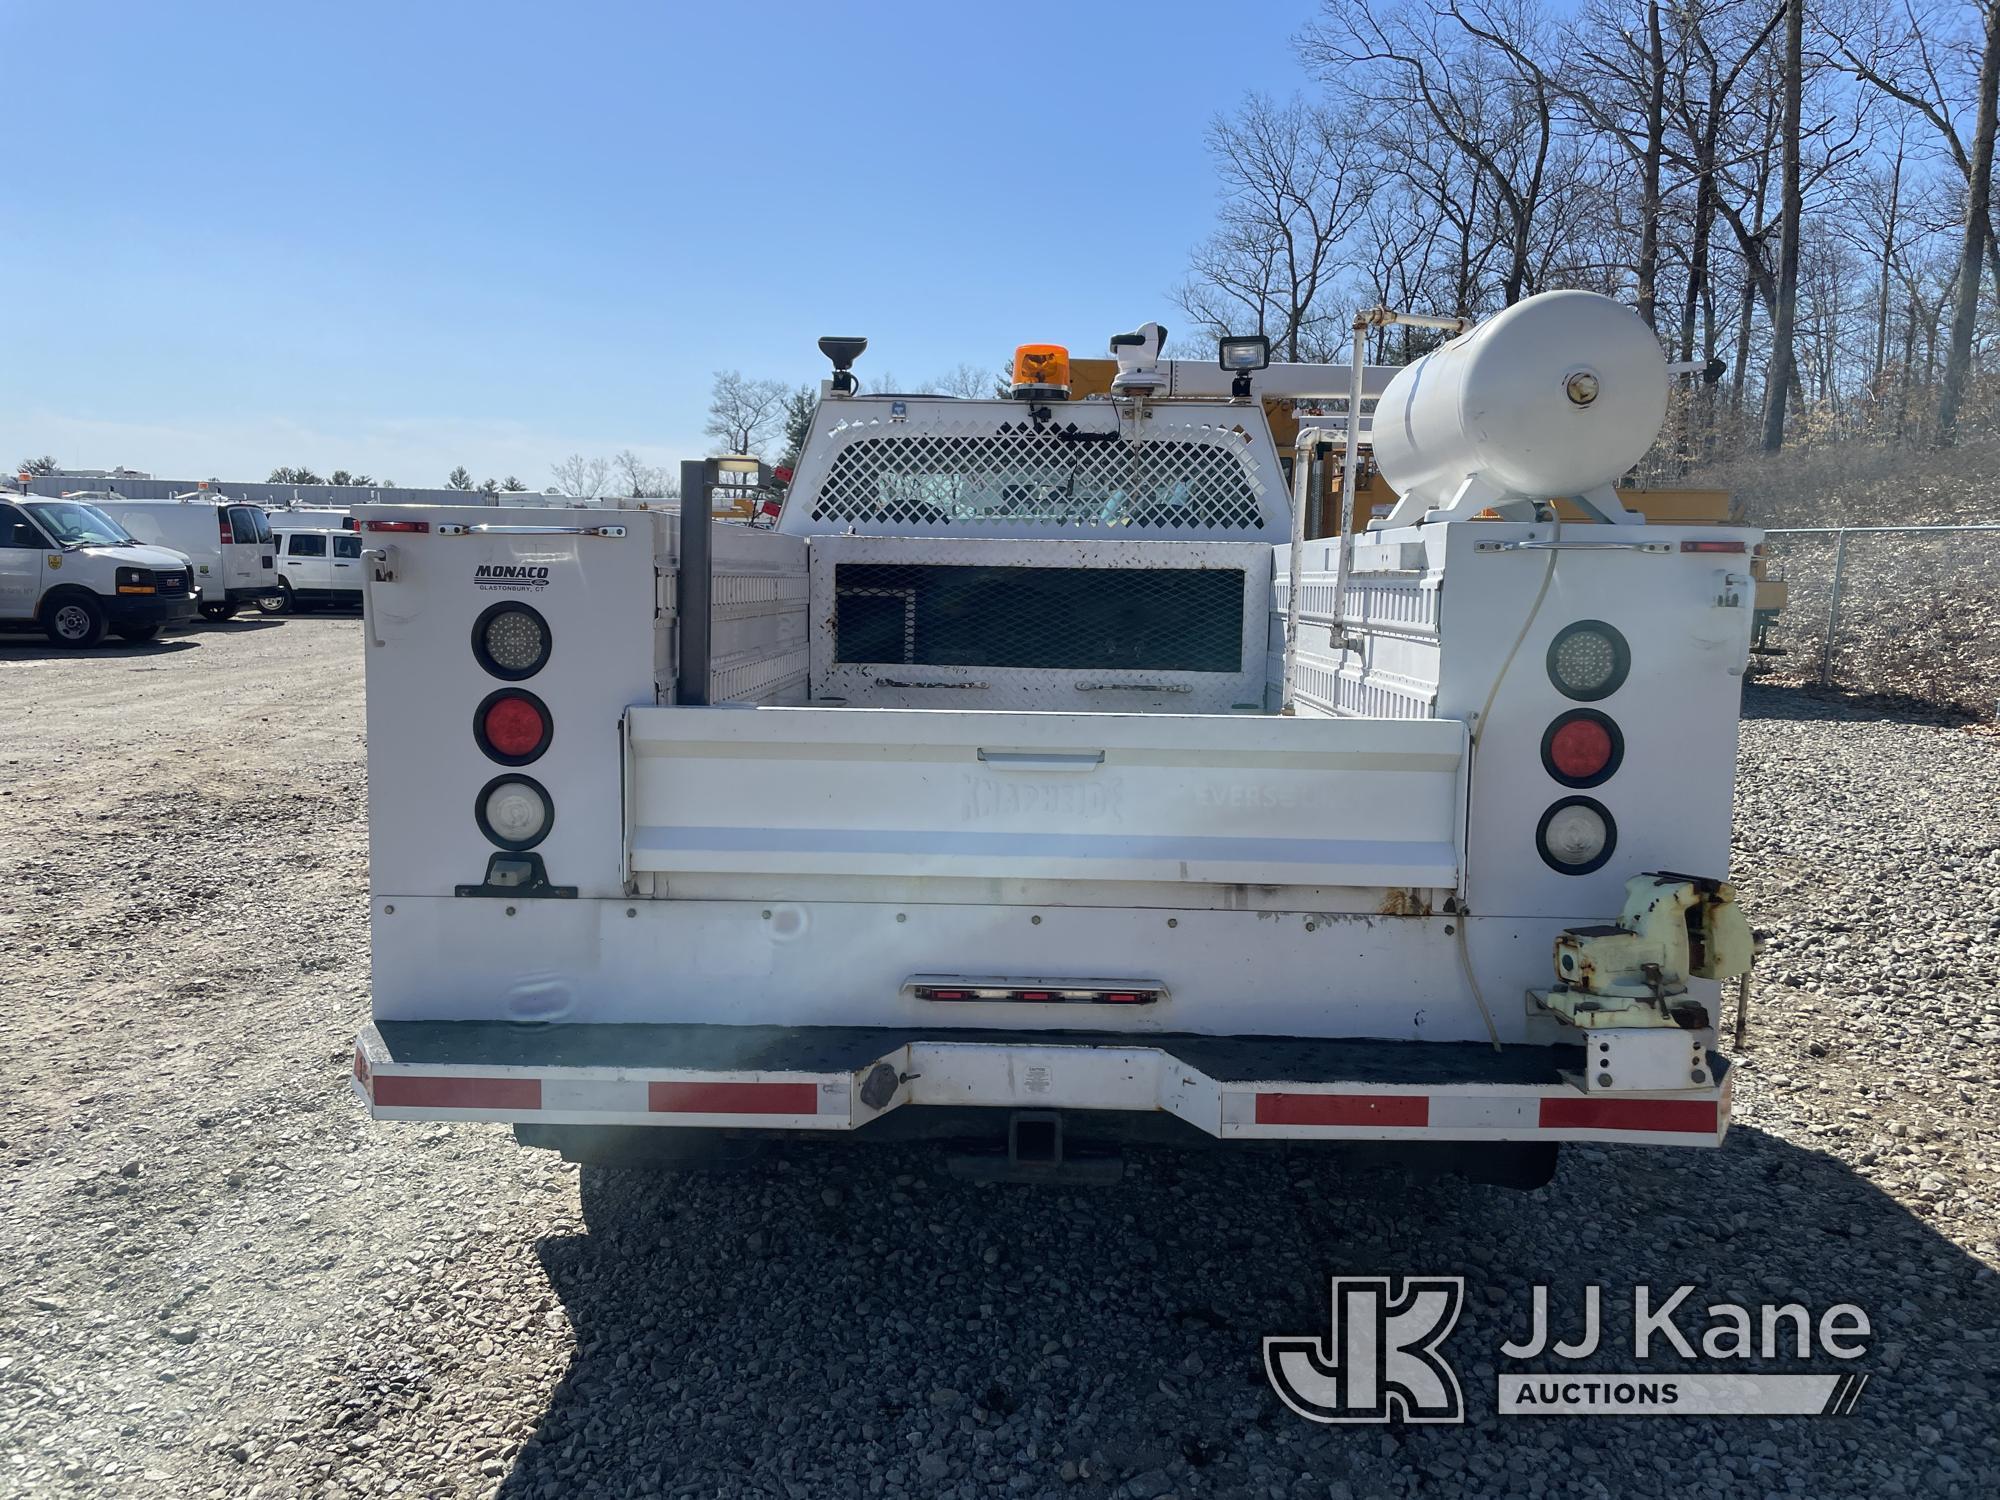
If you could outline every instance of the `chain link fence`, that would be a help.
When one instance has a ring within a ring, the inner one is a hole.
[[[1766,532],[1767,572],[1772,581],[1781,580],[1788,598],[1763,633],[1757,674],[1767,680],[1813,684],[1863,693],[1912,699],[1985,718],[2000,710],[2000,521],[1963,525],[1778,528]]]

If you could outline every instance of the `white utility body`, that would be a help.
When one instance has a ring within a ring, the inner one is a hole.
[[[675,513],[364,507],[375,1019],[356,1045],[355,1085],[377,1118],[496,1120],[582,1160],[619,1159],[696,1130],[936,1134],[1060,1118],[1073,1138],[1105,1125],[1220,1138],[1445,1143],[1474,1174],[1575,1139],[1717,1145],[1728,1125],[1728,1064],[1713,1051],[1720,984],[1748,961],[1725,873],[1754,533],[1739,528],[1556,524],[1543,496],[1481,490],[1507,519],[1462,519],[1442,492],[1431,514],[1356,537],[1345,578],[1335,541],[1295,543],[1288,487],[1258,400],[1139,394],[1079,402],[862,396],[834,382],[825,393],[775,529],[710,522],[703,590]],[[1567,381],[1593,354],[1578,348],[1521,379]],[[709,598],[707,662],[683,608]],[[1142,377],[1162,368],[1154,344],[1122,355]],[[1649,374],[1593,365],[1603,389]]]

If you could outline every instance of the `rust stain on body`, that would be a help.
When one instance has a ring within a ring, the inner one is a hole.
[[[1378,915],[1401,917],[1427,917],[1433,914],[1431,904],[1416,888],[1389,888],[1378,908]]]

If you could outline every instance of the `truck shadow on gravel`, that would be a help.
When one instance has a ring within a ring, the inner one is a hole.
[[[1745,720],[1835,721],[1848,722],[1889,722],[1954,727],[1990,722],[1990,718],[1964,708],[1907,695],[1848,692],[1814,685],[1753,682],[1745,686],[1741,714]]]
[[[201,643],[198,637],[176,636],[135,643],[108,636],[100,645],[82,650],[56,646],[39,635],[0,633],[0,662],[15,661],[66,660],[81,662],[97,661],[107,657],[128,658],[168,657],[198,647]]]
[[[1135,1154],[1123,1185],[1095,1191],[971,1185],[946,1176],[935,1153],[803,1145],[758,1172],[714,1177],[585,1172],[592,1233],[546,1237],[537,1251],[575,1331],[575,1361],[498,1491],[513,1500],[585,1494],[1104,1495],[1403,1494],[1565,1493],[1690,1494],[1990,1494],[2000,1288],[1987,1268],[1838,1159],[1740,1126],[1720,1153],[1571,1148],[1553,1185],[1526,1195],[1273,1153]],[[1709,1303],[1859,1303],[1874,1325],[1866,1357],[1848,1366],[1817,1356],[1812,1368],[1871,1373],[1860,1407],[1847,1418],[1505,1418],[1494,1416],[1496,1369],[1556,1368],[1558,1360],[1503,1361],[1499,1344],[1527,1336],[1534,1283],[1549,1284],[1555,1338],[1575,1336],[1583,1285],[1604,1286],[1604,1346],[1578,1369],[1673,1369],[1631,1357],[1632,1286],[1695,1287],[1676,1322],[1698,1342]],[[1454,1274],[1466,1276],[1466,1311],[1443,1347],[1464,1386],[1470,1426],[1314,1426],[1281,1407],[1260,1367],[1263,1336],[1325,1333],[1329,1275]]]

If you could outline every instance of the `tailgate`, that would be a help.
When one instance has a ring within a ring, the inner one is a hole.
[[[625,714],[627,854],[630,873],[1001,878],[1032,880],[1454,888],[1460,867],[1466,754],[1460,722],[787,707],[634,707]]]

